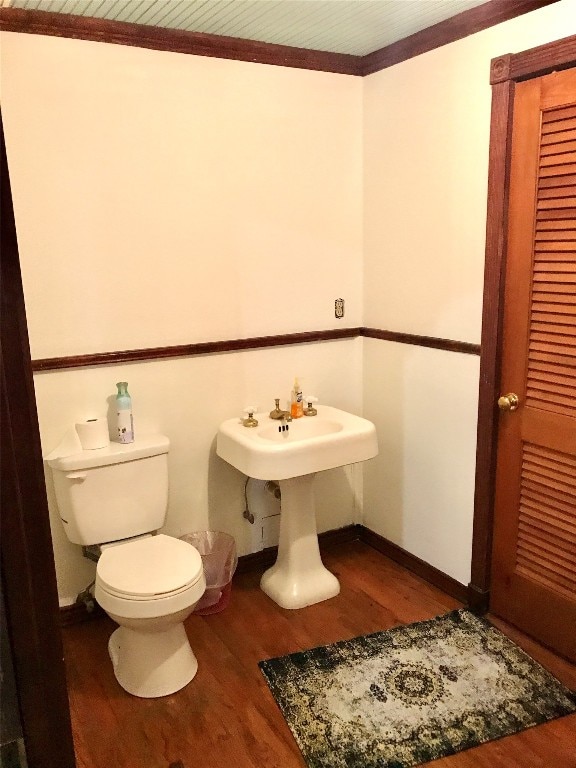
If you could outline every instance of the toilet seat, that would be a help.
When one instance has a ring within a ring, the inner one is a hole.
[[[147,601],[172,597],[188,590],[203,578],[203,568],[201,556],[193,546],[184,541],[162,534],[110,547],[104,550],[97,563],[97,580],[100,588],[110,595],[124,600]]]

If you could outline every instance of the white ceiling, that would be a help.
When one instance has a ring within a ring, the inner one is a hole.
[[[364,55],[379,49],[476,6],[483,4],[487,0],[7,0],[2,3],[15,8],[62,13],[221,35],[331,52]]]

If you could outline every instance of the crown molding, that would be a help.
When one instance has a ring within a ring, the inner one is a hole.
[[[0,30],[14,32],[61,37],[137,47],[195,55],[358,76],[366,76],[518,16],[554,3],[559,0],[490,0],[485,3],[364,56],[326,52],[209,34],[162,28],[145,25],[43,11],[8,8],[0,8]]]
[[[216,35],[156,27],[145,25],[42,11],[32,11],[15,8],[1,8],[0,13],[0,30],[108,43],[195,55],[227,59],[351,75],[360,75],[361,57],[357,56],[312,50]]]

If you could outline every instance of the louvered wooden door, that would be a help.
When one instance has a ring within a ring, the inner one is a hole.
[[[519,395],[518,410],[502,411],[499,430],[491,601],[491,610],[569,658],[576,661],[576,70],[572,69],[522,83],[516,86],[514,106],[501,392]]]

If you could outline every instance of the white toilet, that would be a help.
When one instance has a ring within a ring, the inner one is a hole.
[[[118,682],[130,694],[147,698],[163,696],[176,692],[193,679],[198,666],[183,625],[204,593],[206,586],[201,556],[193,546],[184,541],[161,534],[153,535],[165,522],[168,495],[168,438],[162,435],[152,435],[125,445],[116,443],[94,450],[82,450],[74,432],[67,435],[60,446],[46,458],[52,472],[59,511],[67,536],[72,542],[101,552],[97,562],[95,596],[98,603],[120,627],[112,633],[108,647]]]

